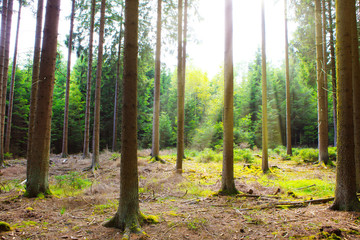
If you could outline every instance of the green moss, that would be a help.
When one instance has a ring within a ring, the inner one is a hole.
[[[10,230],[12,230],[10,224],[9,224],[5,222],[0,221],[0,232],[12,231]]]
[[[151,224],[155,224],[159,223],[159,219],[158,216],[152,215],[146,215],[142,213],[140,213],[141,215],[141,217],[144,223]]]

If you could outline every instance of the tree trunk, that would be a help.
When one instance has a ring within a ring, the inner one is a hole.
[[[316,49],[317,71],[317,81],[318,103],[318,137],[319,157],[319,161],[327,165],[328,159],[328,132],[327,115],[328,117],[326,102],[327,104],[326,97],[326,91],[327,87],[324,80],[324,59],[323,48],[322,41],[323,43],[322,30],[322,25],[321,4],[320,0],[315,0],[315,11],[316,33]]]
[[[43,0],[38,0],[37,16],[36,20],[35,41],[34,49],[33,66],[32,80],[31,91],[30,101],[29,116],[28,138],[27,149],[27,165],[33,164],[29,161],[33,158],[31,156],[32,138],[34,130],[35,118],[36,105],[36,101],[38,86],[40,66],[41,41],[42,35],[42,30],[43,8]],[[29,176],[29,173],[26,174]],[[29,168],[26,169],[29,170]]]
[[[152,150],[151,157],[155,159],[156,160],[158,160],[159,156],[159,139],[160,141],[159,132],[159,127],[160,105],[160,89],[161,67],[161,34],[162,4],[162,0],[158,0],[157,17],[157,27],[156,46],[155,69],[155,74],[154,95],[153,118],[153,122],[152,145]]]
[[[83,152],[83,158],[88,158],[89,156],[89,149],[90,127],[90,113],[91,91],[91,85],[92,71],[93,49],[93,44],[94,26],[95,8],[96,4],[96,0],[92,0],[91,3],[91,12],[90,23],[89,44],[88,62],[87,81],[86,100],[85,121],[84,141]]]
[[[22,0],[19,0],[19,5],[18,18],[16,34],[15,43],[14,53],[12,70],[11,79],[10,91],[9,100],[9,104],[7,118],[6,134],[5,143],[5,147],[4,151],[5,153],[10,152],[10,143],[11,131],[12,113],[13,107],[14,89],[16,70],[17,56],[18,42],[19,30],[20,26],[21,14]]]
[[[115,86],[114,103],[114,107],[113,126],[113,135],[112,150],[113,152],[117,151],[117,143],[118,115],[118,105],[119,97],[118,99],[119,92],[119,88],[121,77],[120,78],[121,62],[121,49],[122,35],[123,15],[123,10],[122,10],[120,18],[121,18],[120,24],[119,41],[118,46],[118,50],[117,69]],[[123,6],[122,2],[121,5]]]
[[[233,147],[233,128],[234,124],[233,115],[233,9],[232,0],[225,0],[225,44],[224,67],[224,125],[223,148],[223,156],[222,181],[220,193],[225,195],[234,194],[238,192],[235,186],[234,178]]]
[[[178,99],[177,106],[178,110],[177,117],[178,118],[177,123],[177,153],[176,170],[178,173],[182,173],[182,163],[184,156],[184,112],[185,90],[185,85],[183,75],[183,63],[182,56],[183,52],[182,47],[183,40],[182,39],[182,20],[183,2],[182,0],[178,0],[178,67],[177,71],[178,85],[178,94],[177,101]]]
[[[27,182],[25,195],[29,197],[36,197],[39,193],[50,194],[49,186],[48,182],[49,166],[50,140],[51,130],[52,100],[54,84],[57,47],[58,26],[60,7],[60,0],[48,0],[47,3],[44,30],[44,34],[41,58],[37,99],[35,120],[33,137],[31,149],[33,150],[31,153],[31,159],[29,159]]]
[[[137,156],[137,84],[138,28],[138,0],[126,0],[125,15],[125,20],[124,64],[123,95],[121,148],[120,184],[120,197],[118,210],[115,215],[105,226],[119,228],[127,233],[131,231],[139,231],[141,216],[139,208],[138,183]]]
[[[356,168],[356,190],[360,192],[360,103],[360,72],[359,55],[359,51],[358,44],[359,46],[358,37],[357,22],[356,18],[355,9],[354,7],[354,14],[352,14],[353,19],[352,22],[352,69],[353,77],[352,75],[353,83],[353,103],[354,125],[354,153]]]
[[[328,4],[329,24],[330,44],[330,53],[331,59],[330,63],[331,69],[332,82],[332,86],[333,112],[334,133],[334,146],[337,146],[337,113],[336,109],[337,105],[336,88],[336,73],[335,52],[335,45],[333,29],[334,29],[333,25],[332,14],[332,0],[328,0]]]
[[[291,116],[290,89],[290,72],[289,67],[288,38],[288,27],[287,6],[287,0],[284,0],[285,16],[285,58],[286,78],[286,127],[287,151],[287,155],[292,155],[291,132]]]
[[[354,0],[347,1],[336,1],[336,11],[337,15],[336,24],[337,48],[336,56],[337,60],[337,91],[338,103],[337,107],[338,115],[338,148],[336,175],[335,199],[333,204],[331,207],[333,210],[360,211],[360,204],[356,195],[356,178],[355,167],[354,144],[353,104],[353,94],[348,94],[352,92],[353,88],[352,51],[352,34],[355,34],[353,30],[355,8],[355,4]]]
[[[2,12],[1,29],[0,49],[0,110],[1,112],[2,106],[2,81],[4,73],[4,63],[5,51],[6,31],[7,14],[8,10],[8,4],[7,0],[3,0]],[[0,167],[4,167],[4,160],[0,153]],[[1,114],[0,112],[0,126],[1,128]],[[0,144],[0,148],[2,148],[1,142],[2,140],[0,139]],[[0,138],[3,136],[1,136],[1,132],[0,130]]]
[[[0,111],[1,109],[1,137],[0,142],[1,146],[0,153],[0,159],[4,159],[4,138],[5,126],[6,104],[7,85],[8,79],[9,60],[10,52],[10,46],[11,34],[12,22],[13,4],[13,0],[9,0],[8,5],[7,22],[6,29],[7,27],[6,34],[5,47],[4,64],[2,84],[2,105]]]
[[[70,29],[68,47],[68,56],[67,69],[66,84],[65,99],[64,116],[63,131],[62,152],[61,157],[64,158],[68,156],[68,123],[69,105],[70,85],[71,64],[72,43],[73,35],[74,20],[75,4],[75,0],[72,0],[72,8],[71,12]]]
[[[98,168],[99,164],[99,158],[100,126],[100,114],[101,82],[102,69],[103,55],[104,32],[105,16],[105,12],[106,4],[105,0],[101,0],[101,9],[99,37],[98,55],[98,59],[96,76],[95,99],[94,121],[93,138],[93,146],[92,163],[91,167],[93,170]]]
[[[262,170],[265,174],[269,169],[268,162],[268,134],[267,113],[267,89],[266,68],[266,51],[265,30],[265,19],[264,0],[262,0],[261,4],[262,6]]]

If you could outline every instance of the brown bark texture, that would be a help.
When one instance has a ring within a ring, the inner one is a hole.
[[[3,83],[2,81],[4,73],[4,62],[5,50],[6,32],[7,16],[8,8],[8,4],[7,0],[3,0],[2,12],[1,27],[0,49],[0,112],[2,108],[2,92],[3,88],[2,87]],[[0,153],[0,167],[4,167],[4,159],[2,155]],[[2,148],[1,140],[2,136],[1,135],[1,130],[0,133],[0,148]],[[0,127],[2,118],[1,117],[1,112],[0,115]]]
[[[291,98],[290,91],[290,77],[289,62],[288,31],[288,23],[287,4],[287,0],[284,0],[285,18],[285,55],[286,81],[286,137],[287,155],[292,155],[291,131],[291,105],[290,96]]]
[[[182,58],[185,56],[182,56],[183,52],[182,47],[183,41],[182,36],[182,22],[183,18],[182,14],[183,10],[183,0],[178,0],[178,59],[177,80],[178,86],[177,107],[177,111],[178,109],[177,116],[177,152],[176,171],[181,174],[182,170],[182,164],[184,156],[184,119],[185,85],[184,80],[183,73],[184,75],[183,66],[183,62]]]
[[[266,173],[269,169],[268,158],[268,140],[267,107],[267,86],[266,65],[266,49],[265,28],[265,17],[264,0],[262,0],[261,4],[262,6],[262,15],[261,13],[262,19],[262,171]]]
[[[223,147],[223,153],[222,176],[221,188],[220,192],[223,194],[235,194],[239,191],[236,190],[234,179],[234,170],[233,147],[233,127],[234,123],[233,116],[233,7],[232,0],[225,0],[225,43],[224,66],[224,124]]]
[[[94,24],[95,10],[96,0],[92,0],[91,3],[91,12],[90,21],[89,42],[89,47],[88,60],[87,81],[86,100],[85,121],[84,140],[83,153],[83,157],[84,159],[88,157],[89,157],[89,150],[90,128],[90,114],[91,92],[91,84],[92,72],[93,50],[93,42],[94,28]]]
[[[29,162],[26,189],[26,195],[29,197],[35,197],[42,192],[45,195],[50,193],[48,181],[49,167],[50,142],[51,128],[52,104],[53,91],[54,87],[55,69],[57,46],[58,26],[60,7],[60,0],[48,0],[47,3],[44,30],[44,34],[41,57],[39,79],[36,110],[34,130],[33,136],[31,158]]]
[[[71,64],[72,43],[73,35],[74,22],[75,4],[75,0],[72,0],[72,6],[70,24],[70,29],[68,47],[68,54],[67,71],[66,80],[65,101],[64,114],[63,131],[62,148],[62,152],[61,157],[64,158],[68,156],[68,125],[69,105],[70,85]]]
[[[160,142],[159,129],[160,106],[160,89],[161,67],[161,35],[162,27],[161,29],[162,9],[162,0],[158,0],[157,15],[157,26],[156,45],[155,68],[155,73],[154,96],[153,119],[152,145],[152,150],[151,154],[152,158],[157,159],[159,156],[159,151],[160,147],[159,140]]]
[[[99,147],[100,137],[100,120],[101,86],[102,65],[103,59],[103,52],[104,34],[105,16],[106,0],[101,0],[101,4],[100,27],[99,34],[98,59],[96,75],[95,98],[94,116],[93,143],[93,148],[92,161],[91,168],[94,169],[98,168],[99,164],[99,151],[100,145]]]
[[[328,159],[328,121],[327,105],[326,93],[327,87],[325,83],[324,76],[325,63],[323,51],[322,22],[321,0],[315,0],[315,12],[316,34],[316,49],[317,75],[318,109],[318,137],[319,157],[319,161],[327,165]]]
[[[6,153],[10,152],[10,147],[11,127],[12,117],[13,103],[14,93],[15,77],[16,71],[18,42],[19,34],[20,23],[21,19],[21,15],[22,1],[20,0],[19,2],[19,6],[17,23],[17,27],[15,41],[14,54],[13,59],[13,63],[11,77],[10,90],[9,99],[9,103],[7,117],[6,131],[5,140],[4,152]]]
[[[121,144],[120,183],[120,193],[119,206],[115,216],[104,226],[119,228],[128,232],[137,230],[140,224],[141,218],[139,207],[138,184],[137,155],[137,78],[138,34],[138,0],[125,0],[125,20],[124,65],[123,90],[123,104]]]
[[[338,115],[338,120],[337,124],[338,130],[337,161],[336,176],[335,199],[331,208],[334,210],[344,210],[349,211],[360,210],[360,204],[356,195],[356,178],[355,167],[354,144],[353,100],[352,85],[353,80],[352,49],[352,38],[354,19],[353,14],[355,14],[355,4],[354,0],[347,1],[336,1],[336,10],[337,14],[336,25],[337,45],[336,43],[337,73],[337,93],[338,103],[337,107]]]

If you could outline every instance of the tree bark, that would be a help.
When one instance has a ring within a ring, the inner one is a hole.
[[[43,0],[38,0],[37,15],[36,19],[35,42],[34,46],[33,69],[32,77],[31,94],[30,98],[29,119],[28,135],[27,152],[27,165],[33,164],[29,161],[32,159],[31,154],[32,141],[34,130],[35,121],[36,101],[38,86],[40,66],[41,41],[42,35],[42,30],[43,8]],[[27,177],[29,174],[27,171]],[[29,170],[29,168],[26,169]]]
[[[356,178],[355,167],[354,144],[353,93],[353,73],[352,58],[353,54],[352,43],[352,37],[354,33],[353,29],[355,9],[355,4],[354,0],[347,1],[336,1],[336,25],[337,47],[336,55],[337,61],[337,91],[338,103],[337,107],[338,115],[338,135],[336,179],[335,200],[330,209],[350,211],[360,210],[360,204],[356,195]]]
[[[4,73],[4,65],[5,51],[6,31],[7,20],[8,4],[7,0],[3,0],[2,12],[1,29],[0,49],[0,112],[2,108],[2,93],[3,89],[2,87],[3,83],[2,81]],[[4,167],[4,160],[2,155],[0,153],[0,167]],[[1,126],[1,122],[2,118],[1,117],[1,112],[0,115],[0,128]],[[0,148],[2,148],[1,140],[2,141],[0,138],[0,144]],[[2,138],[1,134],[1,130],[0,132],[0,137],[1,139]]]
[[[290,99],[291,95],[290,94],[290,78],[289,61],[288,32],[288,26],[287,5],[287,0],[284,0],[285,16],[285,58],[286,78],[286,127],[287,151],[287,155],[292,155],[291,133],[291,104]]]
[[[7,117],[6,134],[5,143],[5,147],[4,152],[6,153],[10,152],[10,142],[11,132],[12,112],[13,108],[14,88],[16,71],[18,42],[19,32],[20,25],[21,15],[22,0],[19,0],[19,7],[17,25],[16,35],[15,40],[15,44],[13,62],[11,78],[10,92],[9,99],[9,104]]]
[[[162,27],[161,29],[162,9],[162,0],[158,0],[157,17],[157,27],[156,46],[155,69],[155,73],[154,96],[153,119],[153,123],[152,144],[152,148],[151,157],[155,159],[155,160],[159,159],[159,143],[160,139],[159,132],[159,128],[160,106],[160,89],[161,67],[161,35]]]
[[[60,7],[60,0],[48,0],[47,3],[44,30],[44,34],[41,58],[37,99],[35,121],[32,145],[31,159],[29,159],[27,182],[25,195],[29,197],[35,197],[39,194],[50,194],[49,186],[48,182],[49,166],[50,140],[51,130],[52,102],[54,83],[57,46],[58,26]]]
[[[262,15],[261,13],[262,19],[262,170],[265,174],[269,169],[268,160],[268,134],[267,113],[267,87],[266,66],[266,50],[265,29],[265,19],[264,0],[261,1],[262,9]]]
[[[91,84],[92,72],[93,50],[93,44],[94,26],[95,8],[96,4],[96,0],[92,0],[91,3],[91,13],[90,22],[89,43],[88,63],[87,80],[86,100],[85,121],[84,141],[83,152],[83,157],[84,159],[89,157],[89,149],[90,127],[90,113],[91,91]]]
[[[73,35],[74,20],[75,4],[75,0],[72,0],[72,8],[71,12],[70,29],[68,47],[68,56],[67,69],[66,84],[65,99],[64,116],[63,131],[62,152],[61,157],[64,158],[68,156],[68,123],[69,105],[70,85],[71,64],[72,43]]]
[[[324,56],[323,52],[323,48],[322,25],[321,4],[320,0],[315,0],[315,12],[316,34],[316,48],[317,70],[317,81],[318,103],[318,135],[319,157],[319,161],[327,165],[328,159],[328,129],[327,118],[328,116],[326,102],[327,104],[326,95],[326,90],[327,88],[325,84],[324,77],[324,66],[325,62],[323,56]]]
[[[183,40],[182,39],[182,20],[183,2],[182,0],[178,0],[178,67],[177,71],[178,85],[178,94],[177,101],[178,99],[177,106],[178,110],[177,115],[178,120],[177,121],[177,155],[176,168],[176,172],[182,173],[182,163],[184,156],[184,112],[185,90],[185,85],[183,75],[183,62],[182,58],[185,56],[182,56],[183,52],[182,47]]]
[[[94,121],[93,138],[93,149],[91,169],[97,169],[99,166],[99,151],[100,145],[99,147],[100,137],[100,114],[101,82],[102,69],[103,55],[104,32],[105,18],[105,14],[106,2],[105,0],[101,0],[101,10],[100,23],[99,38],[98,55],[98,59],[96,76],[95,99]]]
[[[119,37],[118,50],[117,69],[115,85],[114,103],[114,107],[113,126],[113,133],[112,150],[113,152],[117,151],[117,144],[118,114],[118,105],[119,97],[118,99],[119,91],[119,87],[121,78],[120,74],[121,66],[121,48],[122,36],[123,14],[123,10],[122,10],[120,18],[121,18],[120,24]],[[121,1],[121,5],[123,8],[123,5]]]
[[[227,195],[239,193],[236,189],[234,179],[233,146],[233,128],[234,124],[233,115],[233,9],[232,0],[225,0],[225,43],[224,66],[224,125],[223,148],[223,153],[222,176],[222,181],[220,193]]]
[[[332,85],[332,91],[333,109],[333,113],[334,133],[334,146],[337,146],[337,113],[336,109],[337,105],[336,88],[336,74],[335,53],[335,45],[333,29],[334,29],[332,17],[332,0],[328,0],[328,4],[329,24],[330,44],[330,59],[331,57],[330,65],[331,69]]]
[[[127,233],[131,231],[140,231],[139,228],[141,220],[141,216],[139,208],[138,183],[137,156],[137,84],[138,28],[138,0],[126,0],[125,13],[125,20],[124,65],[123,94],[122,123],[121,148],[120,185],[120,197],[118,210],[115,215],[105,226],[119,228],[123,230]]]
[[[2,89],[3,87],[2,93],[1,124],[1,137],[0,142],[1,146],[0,153],[0,159],[4,159],[4,138],[5,126],[6,104],[7,87],[8,77],[9,61],[10,51],[10,46],[11,34],[12,22],[13,4],[13,0],[9,0],[8,5],[7,22],[6,29],[7,27],[6,34],[5,47],[4,64],[2,84]]]

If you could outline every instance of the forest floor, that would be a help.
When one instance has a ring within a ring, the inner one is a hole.
[[[184,162],[182,175],[175,174],[174,169],[176,156],[171,152],[161,152],[166,163],[149,162],[149,150],[139,151],[139,177],[140,207],[143,214],[156,215],[160,223],[141,226],[148,235],[148,239],[305,239],[360,239],[360,213],[333,211],[329,210],[330,202],[319,204],[310,204],[300,203],[306,200],[331,197],[334,191],[335,167],[323,167],[319,165],[285,160],[275,156],[270,158],[271,172],[265,175],[260,168],[260,158],[256,157],[253,163],[235,161],[235,177],[236,187],[241,193],[235,196],[219,196],[215,194],[221,187],[221,161],[211,161],[195,156],[189,156]],[[80,155],[72,155],[65,159],[55,155],[51,155],[50,183],[53,196],[30,199],[23,197],[24,189],[23,183],[26,175],[26,161],[22,159],[8,160],[9,167],[0,170],[0,220],[10,224],[13,230],[6,232],[0,232],[0,239],[121,239],[122,232],[117,229],[105,228],[102,224],[113,216],[117,209],[119,193],[119,170],[120,162],[119,155],[105,151],[100,158],[101,168],[94,172],[82,170],[90,165],[90,159],[82,159]],[[130,239],[139,239],[139,235],[132,235]]]

